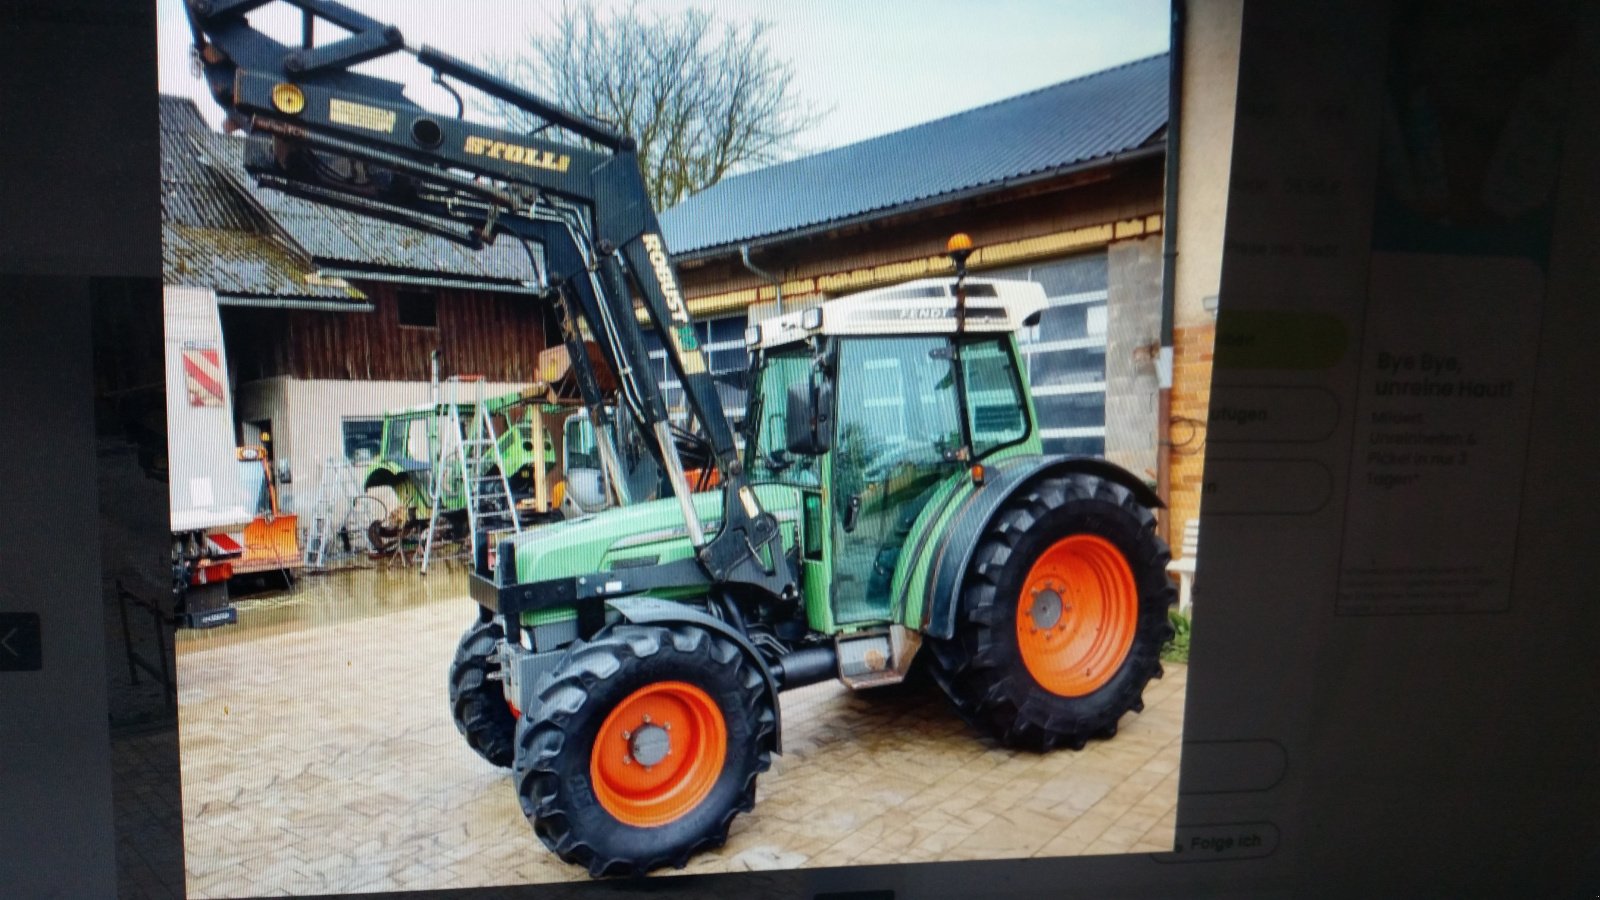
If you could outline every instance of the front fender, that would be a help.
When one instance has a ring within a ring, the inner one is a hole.
[[[782,718],[777,684],[764,659],[745,636],[723,621],[699,610],[681,603],[647,596],[635,596],[607,600],[607,606],[619,613],[628,623],[644,625],[690,624],[713,632],[733,642],[745,655],[761,675],[775,717],[773,751],[782,755]]]
[[[394,485],[406,477],[400,466],[393,462],[378,462],[368,468],[363,478],[363,490],[369,490],[379,487]]]
[[[983,486],[973,491],[952,516],[935,546],[922,625],[925,634],[946,640],[953,636],[961,583],[979,539],[1000,507],[1014,495],[1037,480],[1062,474],[1077,473],[1093,475],[1128,489],[1140,503],[1152,509],[1165,507],[1158,495],[1145,483],[1123,468],[1099,458],[1026,456],[1013,458],[990,468]]]

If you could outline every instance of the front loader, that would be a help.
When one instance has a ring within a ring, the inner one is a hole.
[[[545,296],[558,307],[600,454],[615,458],[618,418],[630,421],[663,471],[672,496],[644,502],[617,483],[619,506],[476,546],[467,588],[477,608],[449,670],[450,714],[471,749],[510,772],[523,810],[544,845],[594,875],[640,874],[722,844],[734,816],[754,806],[757,778],[782,749],[781,692],[833,679],[860,691],[894,684],[924,666],[969,723],[1004,746],[1043,751],[1111,736],[1157,674],[1173,593],[1153,513],[1162,504],[1142,480],[1099,458],[1046,456],[1015,335],[1046,306],[1037,284],[966,277],[971,241],[958,235],[949,246],[954,276],[887,287],[761,322],[746,333],[752,360],[742,443],[725,419],[629,139],[433,48],[408,48],[396,30],[324,0],[286,0],[305,14],[302,47],[285,46],[251,29],[243,16],[266,0],[189,0],[196,45],[208,82],[233,123],[250,131],[246,165],[267,186],[477,245],[501,238],[543,247]],[[468,86],[541,118],[547,126],[523,135],[438,115],[407,101],[398,85],[352,71],[351,65],[396,52],[409,52],[443,84]],[[694,431],[669,420],[636,313],[661,334],[672,373],[683,384]],[[599,395],[583,342],[592,338],[618,387],[614,410]],[[717,490],[693,491],[685,474],[685,454],[717,475]],[[318,46],[313,38],[320,19],[341,27],[340,38]],[[579,138],[583,146],[552,140],[551,128]]]

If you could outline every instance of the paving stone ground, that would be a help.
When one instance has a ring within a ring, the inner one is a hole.
[[[194,897],[460,887],[585,879],[543,848],[523,818],[507,775],[468,751],[449,720],[445,672],[460,633],[473,614],[458,571],[437,570],[423,579],[408,571],[372,570],[306,579],[293,599],[242,604],[240,626],[182,635],[177,649],[187,892]],[[1145,713],[1126,717],[1115,739],[1042,756],[1000,749],[965,727],[938,694],[857,695],[832,682],[783,694],[785,753],[759,781],[756,810],[736,818],[726,847],[693,859],[687,873],[994,858],[1167,851],[1172,844],[1186,668],[1169,665],[1167,676],[1147,689]]]

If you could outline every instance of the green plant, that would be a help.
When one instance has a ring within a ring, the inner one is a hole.
[[[1173,637],[1162,647],[1161,656],[1162,661],[1188,664],[1189,659],[1190,641],[1192,626],[1191,618],[1173,609],[1168,611],[1168,617],[1173,629]]]

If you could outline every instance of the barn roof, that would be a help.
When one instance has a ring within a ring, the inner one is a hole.
[[[506,239],[477,252],[438,236],[326,206],[257,186],[243,167],[243,137],[221,134],[207,128],[191,100],[165,95],[161,99],[163,127],[163,173],[180,170],[191,173],[198,187],[185,193],[170,211],[180,219],[198,209],[218,213],[216,220],[237,227],[251,221],[275,232],[313,261],[315,270],[351,277],[514,291],[526,290],[523,283],[536,277],[526,251]],[[180,132],[175,140],[167,140],[169,119]]]
[[[1162,53],[885,135],[728,178],[694,195],[661,215],[664,237],[675,255],[705,255],[749,242],[906,211],[925,205],[1114,161],[1119,154],[1161,145],[1167,120],[1168,54]]]
[[[337,280],[318,278],[315,263],[304,252],[276,234],[271,224],[228,184],[225,178],[202,161],[192,138],[206,127],[193,103],[164,96],[160,105],[163,282],[211,288],[226,299],[275,299],[314,303],[363,301],[362,292]]]

